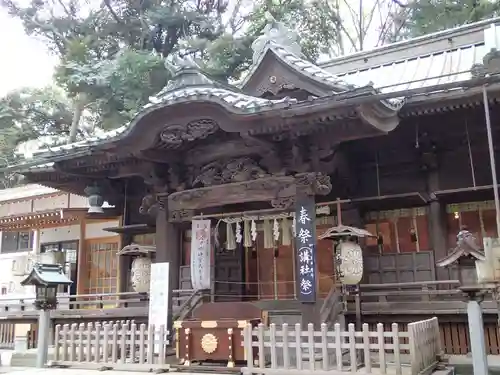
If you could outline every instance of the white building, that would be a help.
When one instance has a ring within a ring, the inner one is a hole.
[[[111,253],[103,257],[99,250],[117,249],[120,241],[119,236],[102,229],[119,226],[119,220],[117,216],[98,219],[87,219],[88,198],[37,185],[26,185],[19,187],[0,191],[0,301],[28,298],[34,297],[34,290],[30,287],[22,287],[19,282],[24,279],[34,261],[41,259],[42,255],[55,250],[63,253],[67,274],[74,282],[69,291],[72,294],[114,292],[106,289],[106,282],[95,283],[92,276],[97,273],[94,267],[107,266],[101,259],[116,259]],[[102,240],[106,244],[115,242],[114,246],[99,246]]]

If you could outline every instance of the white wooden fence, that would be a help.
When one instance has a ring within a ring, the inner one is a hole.
[[[0,348],[3,349],[13,349],[14,347],[15,323],[0,323]]]
[[[416,375],[429,374],[434,368],[441,353],[441,346],[437,318],[410,323],[407,332],[400,331],[397,324],[392,324],[391,330],[385,331],[383,324],[378,324],[375,330],[370,330],[368,324],[363,324],[361,331],[356,331],[353,324],[349,324],[347,331],[342,330],[340,324],[336,324],[331,330],[323,323],[320,330],[315,330],[312,324],[308,325],[307,330],[303,330],[300,324],[293,326],[272,324],[268,327],[262,324],[255,328],[250,325],[245,327],[241,343],[234,344],[244,346],[247,360],[246,365],[241,371],[245,374],[307,374],[311,372],[335,375],[342,373],[387,374],[396,375]],[[168,370],[169,366],[166,362],[167,333],[164,326],[157,328],[143,324],[139,326],[132,322],[116,322],[109,324],[88,324],[55,326],[53,364],[57,365],[132,370]]]
[[[308,330],[302,331],[300,323],[291,328],[285,323],[278,329],[274,323],[268,328],[261,324],[256,329],[249,325],[245,327],[244,338],[245,352],[247,356],[247,367],[242,369],[243,374],[298,374],[314,372],[335,374],[342,373],[357,373],[362,367],[362,373],[373,374],[417,375],[430,372],[437,363],[437,358],[441,351],[437,317],[433,319],[412,323],[409,328],[410,332],[400,332],[396,323],[392,324],[391,331],[384,331],[383,324],[379,323],[375,331],[370,331],[368,324],[363,324],[362,331],[356,331],[354,324],[348,324],[348,331],[342,331],[340,324],[336,323],[333,330],[328,330],[326,323],[321,325],[321,330],[315,331],[312,324],[308,324]]]
[[[412,374],[417,374],[426,373],[437,364],[437,355],[441,354],[442,350],[438,318],[433,318],[431,319],[425,320],[408,324],[408,330],[410,350],[410,361],[412,370]]]
[[[54,339],[54,352],[52,365],[90,367],[120,369],[162,369],[169,370],[166,361],[166,348],[169,343],[167,338],[168,332],[163,325],[157,328],[152,325],[148,326],[144,324],[138,325],[126,322],[122,323],[102,324],[98,323],[64,325],[56,325]]]

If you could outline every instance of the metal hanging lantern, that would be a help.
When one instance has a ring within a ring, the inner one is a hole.
[[[104,213],[102,206],[103,206],[104,202],[104,200],[101,194],[100,195],[100,191],[99,186],[95,185],[93,186],[89,186],[85,189],[85,193],[86,195],[87,193],[89,206],[88,213]]]

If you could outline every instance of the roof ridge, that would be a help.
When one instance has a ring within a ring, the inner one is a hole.
[[[416,56],[420,55],[417,47],[421,47],[434,45],[438,48],[429,48],[429,54],[456,48],[459,48],[463,46],[484,43],[484,31],[487,26],[494,24],[500,24],[500,17],[496,17],[490,19],[464,25],[414,38],[382,46],[337,57],[317,64],[325,69],[334,65],[340,64],[345,64],[351,61],[370,58],[380,55],[399,52],[405,52]],[[402,55],[401,59],[407,59],[411,57]],[[455,39],[459,39],[457,43],[453,43]],[[408,49],[409,45],[413,48]]]

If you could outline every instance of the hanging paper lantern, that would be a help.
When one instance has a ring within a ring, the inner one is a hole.
[[[151,267],[152,262],[150,258],[146,257],[138,257],[133,260],[131,267],[131,280],[132,286],[135,291],[139,293],[145,293],[149,292],[150,287]]]
[[[337,247],[338,256],[336,260],[339,263],[337,268],[339,272],[339,277],[342,284],[349,285],[355,285],[361,282],[363,274],[363,256],[361,247],[356,242],[347,241],[339,244],[338,249]]]

